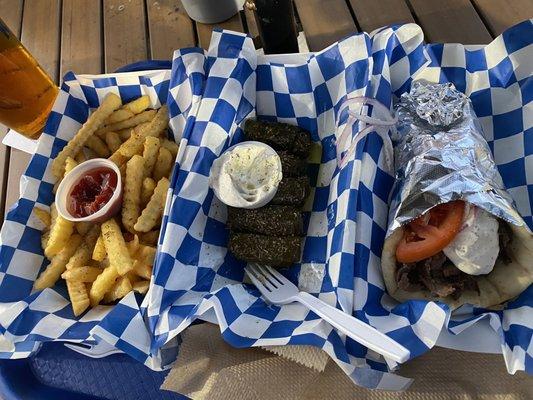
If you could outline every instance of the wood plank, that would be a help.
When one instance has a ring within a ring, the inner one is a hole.
[[[259,35],[259,30],[254,11],[249,9],[245,4],[244,11],[244,16],[246,21],[247,29],[247,33],[253,38],[254,44],[257,49],[262,47],[261,39]]]
[[[76,73],[93,74],[102,73],[103,65],[102,11],[100,2],[91,2],[89,6],[85,0],[63,0],[62,23],[60,77],[63,77],[65,73],[72,70]]]
[[[21,41],[56,83],[58,79],[59,67],[60,28],[61,0],[34,0],[34,1],[24,1],[23,17],[21,35]],[[26,167],[30,158],[29,154],[13,149],[11,149],[9,164],[9,173],[6,192],[6,202],[5,200],[6,211],[19,197],[19,186],[20,178]]]
[[[104,38],[105,72],[111,72],[122,66],[134,62],[145,60],[148,58],[148,50],[145,13],[143,0],[104,0]]]
[[[378,1],[372,0],[350,0],[350,4],[354,13],[356,19],[360,28],[367,33],[383,26],[394,24],[415,22],[405,0],[382,0]]]
[[[241,32],[245,31],[244,30],[241,18],[239,13],[234,15],[234,16],[227,20],[216,24],[206,24],[195,22],[198,36],[199,46],[207,49],[211,40],[211,36],[213,29],[218,28],[231,30]]]
[[[190,47],[195,45],[195,35],[193,23],[185,11],[180,0],[148,0],[147,5],[151,58],[168,60],[172,58],[174,50],[184,47]]]
[[[22,17],[23,0],[0,0],[0,10],[2,10],[2,19],[4,22],[17,37],[20,37]],[[0,221],[3,221],[4,217],[4,213],[7,187],[9,176],[9,164],[11,149],[8,147],[0,143]],[[0,123],[0,140],[2,139],[8,130],[9,129]]]
[[[58,82],[59,64],[60,23],[61,7],[61,0],[35,0],[30,2],[25,1],[24,6],[21,40],[24,45],[54,81]]]
[[[508,28],[520,22],[533,17],[533,0],[515,0],[511,1],[507,0],[473,0],[474,4],[493,36],[496,37]]]
[[[476,44],[487,44],[493,39],[469,0],[409,0],[411,7],[424,31],[426,42],[449,43]]]
[[[294,0],[302,25],[307,40],[308,46],[311,51],[319,51],[336,41],[352,33],[357,32],[357,28],[345,0]]]
[[[0,0],[1,17],[4,22],[16,36],[20,38],[21,20],[22,16],[23,0]]]

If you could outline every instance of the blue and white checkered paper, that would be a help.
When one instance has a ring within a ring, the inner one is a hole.
[[[170,81],[170,70],[88,76],[67,73],[43,133],[39,140],[38,147],[21,179],[20,188],[21,197],[9,211],[0,233],[0,358],[19,358],[26,357],[39,348],[39,342],[55,340],[78,342],[90,342],[102,337],[139,360],[155,368],[168,357],[168,350],[159,351],[155,365],[150,356],[150,334],[141,316],[137,299],[132,292],[116,306],[100,306],[88,312],[80,318],[74,317],[64,282],[58,282],[54,288],[32,293],[33,283],[39,273],[48,263],[43,254],[40,243],[42,224],[32,213],[33,206],[48,209],[54,198],[52,191],[55,181],[50,169],[51,161],[86,120],[91,109],[98,107],[105,95],[111,92],[120,96],[125,103],[145,94],[149,95],[153,107],[157,108],[166,103]]]

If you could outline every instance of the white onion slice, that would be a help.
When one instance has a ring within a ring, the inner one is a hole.
[[[336,121],[338,127],[340,116],[347,107],[349,116],[345,126],[337,141],[337,161],[339,168],[343,167],[353,154],[358,143],[362,139],[369,133],[374,131],[382,138],[385,148],[385,157],[386,167],[390,170],[392,169],[393,153],[392,143],[387,131],[378,128],[393,126],[397,123],[397,117],[392,114],[389,109],[376,99],[365,97],[354,97],[344,101],[338,111]],[[347,150],[343,155],[347,142],[351,136],[352,126],[358,121],[363,122],[366,126],[359,131],[353,138]],[[369,116],[362,113],[365,106],[372,106],[377,114],[381,114],[379,118]],[[359,105],[359,113],[349,109],[353,105]]]

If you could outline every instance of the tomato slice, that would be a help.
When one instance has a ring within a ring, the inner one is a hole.
[[[409,223],[405,228],[404,235],[396,250],[396,260],[403,263],[411,263],[420,261],[428,258],[438,253],[452,241],[460,230],[462,223],[465,205],[463,201],[454,201],[436,206],[418,218]]]

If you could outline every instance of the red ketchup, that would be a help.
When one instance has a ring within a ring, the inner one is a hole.
[[[113,195],[117,185],[118,177],[113,169],[106,167],[100,167],[88,171],[78,180],[72,188],[69,194],[67,205],[68,212],[74,217],[81,218],[94,214],[106,205]]]

